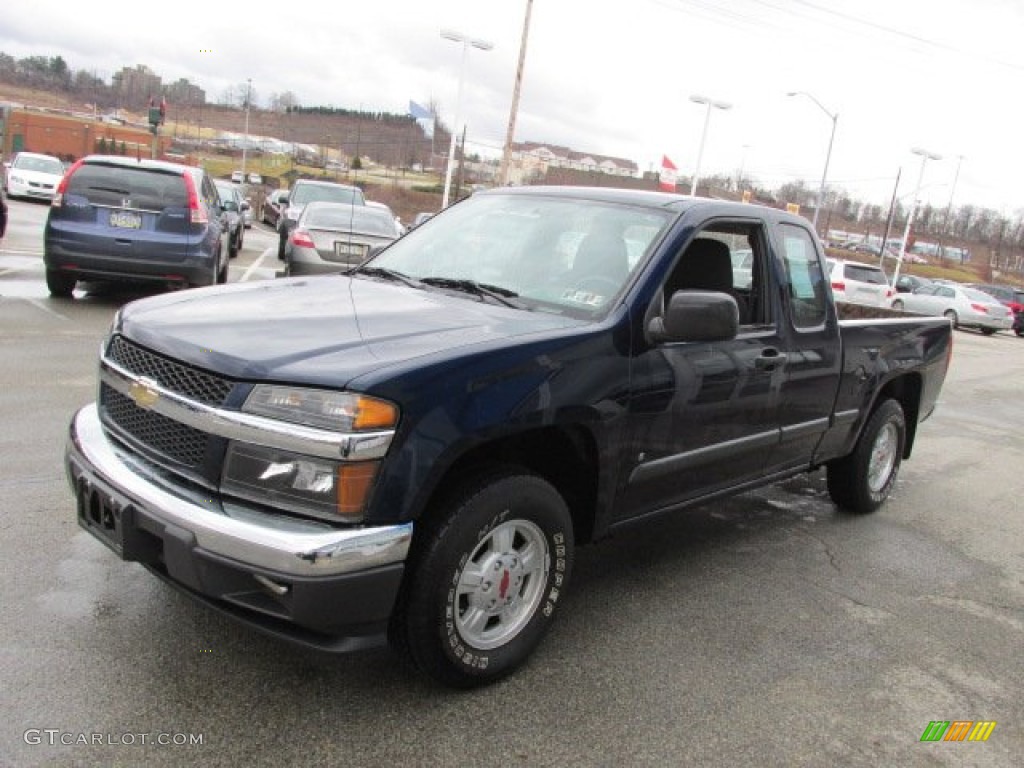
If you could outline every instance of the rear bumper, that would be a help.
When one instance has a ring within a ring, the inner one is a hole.
[[[46,241],[44,251],[44,262],[47,268],[59,270],[80,280],[114,280],[118,281],[177,282],[192,285],[212,285],[215,281],[215,259],[205,254],[190,255],[176,261],[156,260],[129,255],[96,254],[79,252],[65,247],[58,242]]]
[[[388,620],[401,581],[412,532],[412,524],[347,529],[276,514],[259,508],[235,503],[196,488],[187,487],[141,462],[108,438],[101,425],[95,403],[79,411],[71,422],[66,452],[66,469],[77,503],[78,524],[125,560],[140,562],[179,589],[214,608],[260,630],[305,645],[335,651],[346,651],[378,644],[385,639]]]

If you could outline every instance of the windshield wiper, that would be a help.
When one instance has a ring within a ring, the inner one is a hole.
[[[470,279],[461,279],[442,277],[426,277],[421,279],[422,283],[438,287],[451,289],[494,300],[506,306],[521,309],[526,308],[520,302],[510,300],[520,295],[514,291],[503,287],[487,284],[482,284]]]
[[[380,267],[364,266],[366,267],[357,267],[350,272],[350,274],[361,274],[373,277],[377,277],[393,281],[399,282],[407,286],[415,288],[422,288],[421,283],[400,272]]]

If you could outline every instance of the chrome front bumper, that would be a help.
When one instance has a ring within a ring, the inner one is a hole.
[[[251,569],[268,571],[284,577],[320,577],[350,574],[404,562],[410,545],[413,528],[412,523],[358,528],[336,528],[327,524],[271,513],[248,505],[231,503],[160,476],[109,439],[102,428],[96,403],[83,408],[72,419],[66,451],[66,466],[73,491],[79,499],[79,521],[98,538],[105,540],[100,529],[108,519],[112,533],[124,509],[130,508],[133,516],[188,536],[199,549]],[[89,499],[101,493],[112,508],[89,519]]]

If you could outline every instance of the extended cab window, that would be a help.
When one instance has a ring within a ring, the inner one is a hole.
[[[787,292],[789,297],[793,324],[797,329],[818,327],[825,323],[826,315],[825,282],[817,249],[809,232],[803,228],[788,224],[778,226],[782,248],[782,260],[788,280]]]

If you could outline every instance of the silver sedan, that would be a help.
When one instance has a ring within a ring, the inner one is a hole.
[[[988,336],[999,330],[1009,330],[1013,324],[1012,312],[995,298],[979,290],[954,284],[934,284],[920,287],[910,293],[900,293],[892,302],[892,308],[928,315],[945,316],[950,320],[954,328],[965,327],[976,328]]]
[[[388,244],[401,236],[394,218],[388,210],[371,206],[328,202],[312,202],[305,207],[288,239],[285,255],[285,275],[300,275],[336,273],[362,263],[374,246]]]

